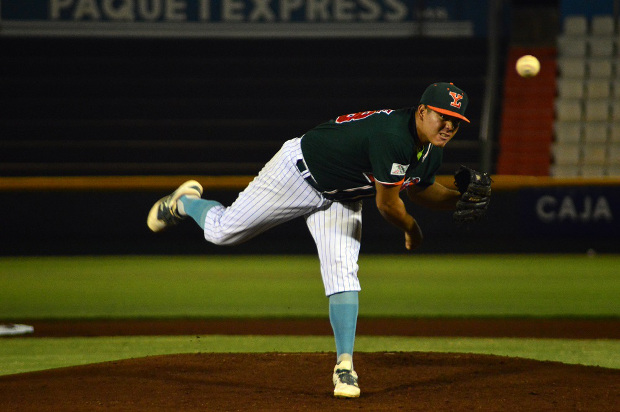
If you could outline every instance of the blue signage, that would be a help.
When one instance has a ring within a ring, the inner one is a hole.
[[[581,187],[524,189],[519,193],[520,219],[523,230],[528,234],[576,236],[589,235],[620,238],[620,190],[616,187],[593,187]]]
[[[255,34],[265,30],[295,35],[297,29],[321,31],[323,35],[338,35],[358,31],[366,36],[385,35],[471,36],[483,34],[486,29],[487,7],[486,2],[470,0],[232,0],[0,0],[1,26],[0,33],[6,35],[39,31],[54,34],[60,30],[79,35],[100,34],[102,30],[109,30],[110,34],[134,33],[150,35],[160,29],[170,35],[179,34],[209,35],[221,30],[242,35],[249,31]]]

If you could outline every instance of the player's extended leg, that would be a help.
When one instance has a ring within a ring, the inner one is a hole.
[[[357,277],[359,252],[361,239],[361,216],[362,202],[332,203],[329,208],[319,210],[307,216],[305,220],[316,243],[321,265],[321,271],[326,295],[329,296],[330,320],[334,333],[337,352],[337,363],[333,372],[334,395],[338,397],[358,397],[360,393],[356,372],[353,367],[353,352],[358,310],[358,292],[360,288],[359,281]]]
[[[285,142],[279,152],[266,164],[258,175],[239,196],[231,206],[227,207],[216,201],[201,199],[202,188],[198,182],[192,181],[186,182],[170,195],[159,200],[151,209],[147,222],[150,228],[156,232],[176,223],[190,215],[203,230],[206,241],[220,245],[232,245],[241,243],[281,223],[307,214],[330,203],[326,200],[304,180],[296,166],[297,160],[302,158],[300,139],[296,138]]]

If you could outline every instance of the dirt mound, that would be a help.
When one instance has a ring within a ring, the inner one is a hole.
[[[0,411],[93,411],[104,410],[127,411],[286,411],[296,410],[437,411],[500,411],[515,410],[538,411],[617,411],[620,399],[620,370],[485,355],[432,353],[356,353],[355,366],[360,376],[362,395],[359,399],[345,400],[332,398],[331,373],[335,358],[335,353],[266,354],[186,354],[148,357],[0,377]]]

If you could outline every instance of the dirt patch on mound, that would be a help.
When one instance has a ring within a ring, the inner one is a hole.
[[[616,411],[620,400],[620,370],[483,355],[423,353],[358,353],[355,357],[355,365],[360,377],[362,396],[352,401],[332,398],[331,374],[335,353],[305,354],[270,354],[194,354],[159,356],[126,360],[0,377],[0,411],[95,411],[104,410],[127,411],[287,411],[295,410],[438,411],[504,411],[513,410],[536,411]]]
[[[0,411],[213,411],[285,411],[298,410],[347,411],[356,410],[379,411],[499,411],[516,410],[539,411],[617,411],[620,403],[620,370],[475,354],[406,353],[355,353],[355,366],[360,376],[361,397],[352,401],[332,398],[331,373],[335,358],[335,353],[268,354],[189,354],[148,357],[0,377]],[[620,320],[541,319],[359,319],[358,335],[370,335],[614,339],[620,338]],[[22,321],[34,326],[34,333],[27,338],[73,336],[185,335],[231,334],[286,335],[332,335],[328,319],[272,319],[176,320],[130,320]]]

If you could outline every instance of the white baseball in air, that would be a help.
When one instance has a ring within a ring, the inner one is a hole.
[[[516,66],[516,70],[520,76],[526,78],[535,76],[539,73],[540,69],[540,62],[535,56],[531,55],[524,55],[517,60]]]

